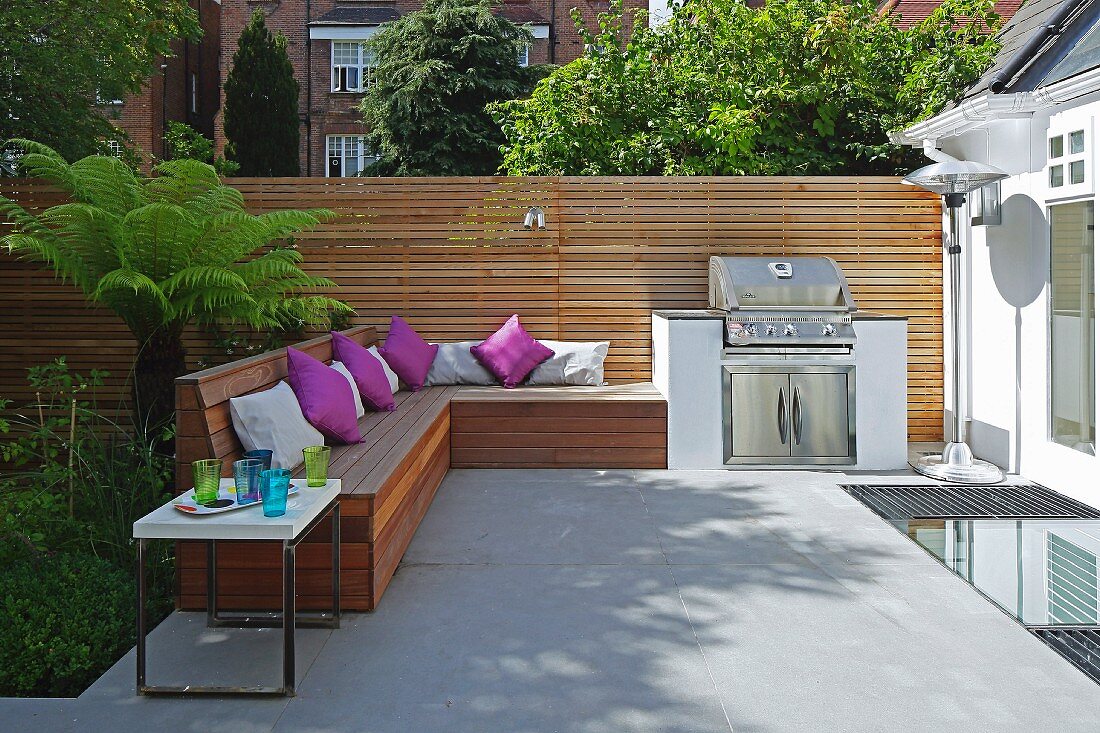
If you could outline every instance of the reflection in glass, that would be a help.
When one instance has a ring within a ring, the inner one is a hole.
[[[1057,165],[1055,166],[1051,166],[1049,170],[1049,183],[1050,187],[1061,187],[1063,184],[1063,165]]]
[[[912,519],[892,523],[953,572],[980,591],[1004,611],[1028,626],[1096,625],[1100,622],[1100,598],[1097,556],[1100,552],[1100,520],[973,520]]]
[[[1095,453],[1094,343],[1094,235],[1093,231],[1094,203],[1089,201],[1054,206],[1050,208],[1051,272],[1051,328],[1050,421],[1050,434],[1053,441],[1091,455]]]
[[[1079,184],[1084,182],[1085,172],[1085,163],[1082,159],[1077,161],[1074,161],[1069,164],[1070,176],[1070,184]]]
[[[1084,152],[1084,130],[1079,130],[1069,133],[1070,146],[1069,144],[1071,154],[1076,154]]]
[[[1059,134],[1058,136],[1049,138],[1049,155],[1048,157],[1052,159],[1061,157],[1064,151],[1063,146],[1063,137]]]

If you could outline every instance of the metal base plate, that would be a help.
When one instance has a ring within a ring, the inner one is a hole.
[[[945,461],[942,454],[925,456],[910,464],[918,473],[933,479],[950,483],[973,485],[989,485],[1002,482],[1005,478],[1004,472],[998,467],[991,463],[973,458],[968,462],[964,463]]]

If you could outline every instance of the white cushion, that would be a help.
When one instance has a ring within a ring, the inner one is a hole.
[[[281,381],[271,389],[230,399],[230,409],[233,426],[241,443],[245,450],[269,449],[273,451],[272,467],[292,469],[303,462],[302,451],[305,447],[324,444],[324,437],[305,418],[294,392],[287,382]]]
[[[459,342],[438,344],[438,350],[425,380],[425,386],[454,385],[497,385],[498,381],[493,374],[483,367],[471,353],[470,348],[477,345],[480,341],[465,341]]]
[[[390,385],[391,393],[396,393],[399,389],[399,379],[395,372],[390,367],[378,351],[376,346],[372,346],[367,349],[381,364],[388,380]]]
[[[333,361],[330,366],[346,378],[352,389],[352,393],[355,404],[357,418],[362,418],[365,414],[365,409],[354,378],[344,365],[338,361]]]
[[[540,340],[542,344],[554,351],[554,356],[537,366],[524,383],[528,385],[570,385],[599,386],[603,384],[604,376],[604,363],[609,347],[609,342],[567,342]]]

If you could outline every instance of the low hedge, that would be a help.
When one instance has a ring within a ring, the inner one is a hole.
[[[75,697],[119,659],[135,643],[136,595],[133,577],[98,557],[60,553],[18,561],[0,572],[0,696]]]

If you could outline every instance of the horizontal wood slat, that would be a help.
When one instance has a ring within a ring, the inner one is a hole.
[[[256,213],[288,208],[326,207],[335,211],[338,219],[295,239],[310,272],[332,278],[340,287],[333,293],[356,308],[355,323],[377,327],[383,337],[392,313],[405,316],[426,338],[443,341],[485,337],[515,312],[536,337],[569,340],[611,340],[605,375],[612,384],[650,379],[650,310],[704,306],[709,255],[829,255],[841,265],[861,308],[909,316],[909,432],[912,440],[942,439],[942,286],[939,200],[933,195],[901,184],[893,177],[839,177],[559,178],[229,179]],[[0,346],[9,357],[0,368],[0,395],[22,402],[30,400],[24,367],[64,354],[74,370],[107,369],[113,375],[100,397],[102,406],[123,406],[127,399],[125,383],[134,347],[122,323],[37,267],[0,254]],[[63,202],[64,197],[40,181],[10,180],[0,183],[0,193],[39,208]],[[187,335],[189,363],[225,361],[210,336],[193,329]],[[521,222],[532,205],[546,211],[546,230],[528,231]],[[272,380],[282,375],[259,365],[253,379]],[[212,383],[201,394],[214,400]]]

